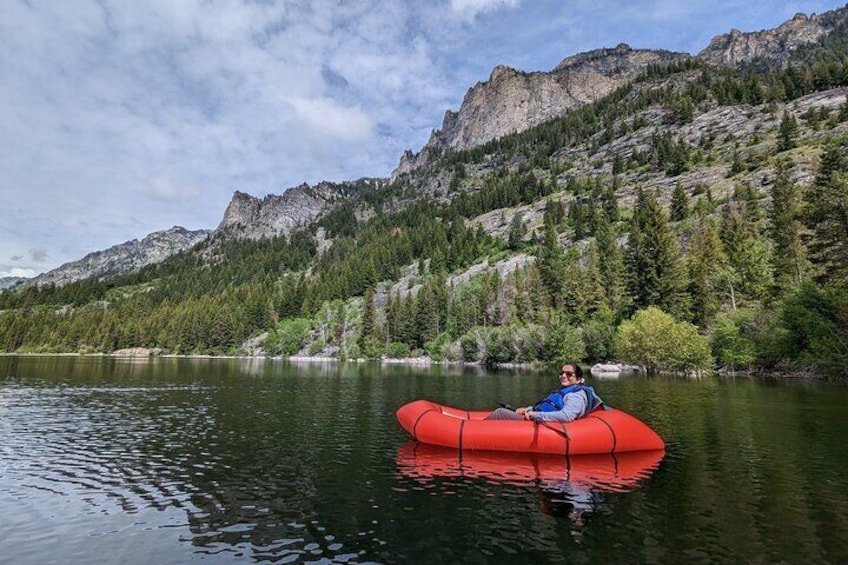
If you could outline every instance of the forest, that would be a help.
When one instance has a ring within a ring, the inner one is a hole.
[[[431,155],[430,165],[395,182],[365,188],[309,226],[268,240],[233,240],[217,234],[192,249],[136,272],[54,286],[17,287],[0,293],[0,351],[23,353],[106,353],[137,346],[168,354],[212,354],[327,355],[342,359],[426,356],[433,360],[487,364],[618,360],[643,366],[650,371],[778,371],[848,377],[848,100],[848,51],[840,33],[834,33],[816,53],[785,69],[721,70],[693,60],[656,68],[607,97],[538,127],[468,150]],[[694,143],[679,133],[699,116],[719,108],[742,106],[771,117],[775,127],[738,138],[703,135]],[[806,95],[840,89],[843,100],[837,109],[821,105],[802,112],[793,103]],[[706,167],[722,169],[732,191],[704,183],[686,183],[687,176]],[[504,237],[489,232],[478,219],[499,210],[510,224]],[[671,192],[643,187],[645,177],[673,180]],[[435,192],[426,188],[435,176],[447,173],[451,181]],[[319,253],[318,228],[330,236],[330,246]],[[798,174],[807,162],[814,163],[810,179]]]

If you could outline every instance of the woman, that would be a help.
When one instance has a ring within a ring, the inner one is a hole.
[[[603,405],[603,401],[595,394],[593,388],[585,385],[582,376],[582,370],[578,364],[570,362],[562,365],[559,377],[560,387],[533,405],[525,407],[521,407],[514,411],[508,408],[499,408],[485,418],[489,420],[523,420],[568,422],[584,417],[597,408]]]

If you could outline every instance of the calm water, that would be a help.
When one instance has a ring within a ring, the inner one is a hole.
[[[553,378],[539,374],[368,365],[304,364],[256,360],[141,360],[0,357],[0,563],[182,563],[186,562],[351,563],[496,563],[501,561],[651,563],[843,563],[848,562],[848,387],[816,382],[774,382],[739,379],[625,378],[592,382],[608,403],[631,412],[655,427],[669,445],[664,457],[575,459],[473,455],[460,460],[454,452],[412,444],[394,420],[394,411],[408,400],[424,397],[455,406],[484,409],[499,401],[528,402],[548,391]]]

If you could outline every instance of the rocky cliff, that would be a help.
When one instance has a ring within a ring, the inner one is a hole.
[[[18,277],[2,277],[0,280],[0,291],[9,288],[25,283],[27,280],[26,278]]]
[[[568,110],[598,100],[637,77],[650,65],[662,64],[688,57],[688,55],[659,50],[635,50],[624,43],[614,48],[596,50],[566,58],[550,72],[526,72],[503,66],[495,67],[488,81],[478,83],[468,90],[458,112],[446,111],[441,130],[434,131],[425,147],[417,155],[408,150],[402,157],[399,165],[392,175],[392,180],[427,163],[431,154],[444,149],[468,149],[509,134],[525,130],[561,115]]]
[[[210,230],[191,231],[179,226],[170,229],[152,233],[141,240],[134,239],[102,251],[90,253],[80,260],[67,263],[53,270],[49,271],[29,280],[27,284],[43,285],[48,284],[62,285],[67,283],[92,277],[100,278],[111,275],[129,272],[150,264],[157,263],[178,252],[188,249],[208,237]]]
[[[216,231],[228,237],[256,239],[288,234],[297,227],[307,225],[319,216],[340,202],[357,194],[365,187],[374,186],[381,181],[369,179],[354,182],[336,183],[322,182],[314,186],[305,184],[288,189],[281,195],[269,195],[261,199],[236,190]]]
[[[786,67],[792,59],[800,54],[799,50],[808,45],[819,41],[840,26],[845,26],[848,21],[848,9],[842,8],[818,15],[797,14],[791,19],[775,29],[744,33],[735,28],[726,34],[716,36],[704,50],[697,55],[699,59],[715,64],[732,67],[737,67],[757,63],[772,67]]]
[[[417,154],[407,149],[392,175],[392,181],[430,162],[433,156],[445,149],[468,149],[505,135],[527,129],[561,115],[568,110],[597,100],[640,75],[650,65],[663,64],[691,56],[687,54],[656,50],[638,50],[622,44],[615,48],[598,49],[566,58],[550,72],[525,72],[502,66],[495,67],[488,81],[478,83],[467,92],[458,111],[446,111],[441,129],[434,131],[422,150]],[[799,14],[775,29],[746,33],[734,29],[730,33],[717,36],[696,58],[716,65],[739,67],[750,64],[762,64],[772,67],[785,67],[806,46],[820,41],[840,26],[848,26],[848,7],[816,15]]]

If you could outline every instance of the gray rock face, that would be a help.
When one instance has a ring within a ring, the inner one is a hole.
[[[716,36],[710,43],[708,47],[698,54],[698,58],[715,64],[732,67],[738,67],[747,63],[762,62],[774,67],[786,67],[794,53],[801,47],[815,42],[832,32],[837,25],[844,24],[848,18],[848,9],[842,8],[819,15],[796,14],[793,18],[775,29],[744,33],[736,29],[727,34]]]
[[[468,149],[509,134],[526,130],[561,115],[570,109],[598,100],[637,77],[650,65],[663,64],[691,57],[687,54],[656,50],[634,50],[624,43],[614,48],[598,49],[566,58],[550,72],[524,72],[503,66],[495,67],[488,81],[478,83],[468,91],[458,112],[447,110],[440,130],[434,130],[424,148],[417,154],[407,150],[390,178],[394,182],[402,176],[427,165],[444,149]],[[787,65],[790,59],[801,47],[818,41],[839,26],[848,24],[848,6],[819,15],[808,16],[800,14],[773,30],[744,33],[737,30],[716,37],[696,58],[714,64],[735,67],[757,62],[779,67]]]
[[[329,210],[341,202],[357,194],[363,183],[374,186],[379,180],[362,180],[355,183],[338,183],[322,182],[313,187],[305,184],[290,189],[281,195],[269,195],[260,199],[242,192],[236,191],[224,214],[223,218],[216,231],[230,237],[253,239],[290,234],[295,228],[307,225],[323,213]]]
[[[458,112],[446,111],[441,129],[434,132],[422,151],[415,156],[410,150],[404,154],[397,169],[392,173],[392,180],[429,162],[430,155],[443,149],[468,149],[509,134],[525,130],[555,118],[569,110],[598,100],[634,79],[650,65],[661,64],[683,59],[690,55],[657,50],[635,50],[622,43],[615,48],[596,50],[566,58],[550,72],[525,72],[502,66],[495,67],[488,81],[478,83],[468,91]]]
[[[19,284],[23,283],[28,279],[20,277],[2,277],[0,280],[0,290],[11,288]]]
[[[210,230],[189,231],[182,227],[176,226],[167,230],[151,233],[140,241],[136,239],[117,245],[105,250],[90,253],[81,260],[70,262],[27,281],[28,285],[39,285],[52,284],[61,285],[91,277],[101,278],[106,276],[130,272],[146,265],[157,263],[176,253],[188,249],[208,237]]]

